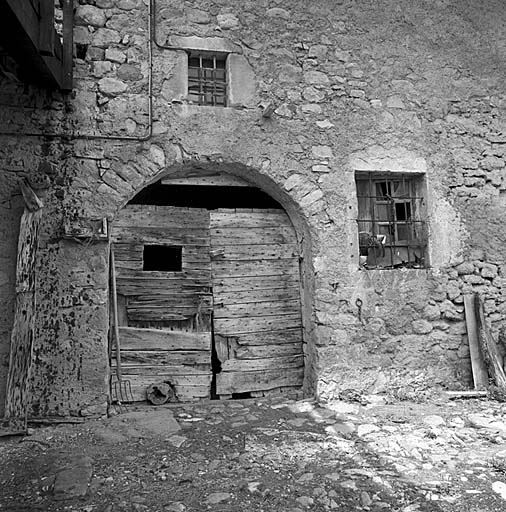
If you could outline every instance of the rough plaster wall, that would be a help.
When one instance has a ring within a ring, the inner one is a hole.
[[[487,317],[497,335],[506,315],[503,244],[506,237],[503,215],[506,186],[506,97],[502,89],[506,64],[505,5],[500,1],[415,0],[351,1],[295,1],[283,7],[271,1],[167,1],[159,2],[157,42],[165,45],[171,36],[224,38],[228,44],[238,45],[255,74],[258,102],[277,106],[271,119],[261,117],[259,108],[218,109],[186,105],[183,94],[172,94],[180,85],[181,53],[153,48],[153,137],[149,142],[89,140],[42,143],[41,139],[7,139],[1,162],[17,160],[47,193],[46,220],[40,259],[40,315],[36,349],[37,365],[33,392],[35,413],[100,413],[106,396],[107,248],[104,244],[81,245],[61,239],[63,214],[110,218],[143,186],[182,162],[236,165],[238,169],[254,169],[255,182],[281,200],[301,223],[297,230],[305,235],[308,264],[304,271],[313,290],[303,308],[314,321],[309,323],[308,374],[315,378],[305,385],[325,399],[348,387],[382,390],[440,385],[454,388],[469,385],[470,371],[463,314],[463,294],[477,290],[484,295]],[[3,85],[2,95],[17,106],[2,109],[3,129],[61,131],[143,136],[147,129],[147,8],[141,0],[96,0],[79,6],[75,40],[84,59],[76,59],[75,91],[69,99]],[[431,239],[431,270],[358,271],[354,170],[365,155],[375,165],[395,165],[426,168]],[[356,298],[364,302],[360,314]]]

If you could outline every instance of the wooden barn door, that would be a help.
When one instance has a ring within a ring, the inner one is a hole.
[[[302,386],[304,372],[299,274],[299,251],[293,226],[284,210],[235,210],[221,209],[210,211],[212,275],[212,284],[214,300],[214,339],[217,357],[221,365],[221,370],[216,377],[216,393],[223,398],[236,393],[250,393],[254,397],[270,390]]]
[[[211,318],[212,306],[211,283],[211,268],[209,250],[209,212],[204,209],[143,205],[128,205],[120,212],[114,222],[112,232],[116,265],[118,299],[120,314],[120,337],[123,378],[131,382],[135,400],[142,401],[146,399],[146,389],[149,385],[167,382],[174,386],[177,397],[181,402],[210,396],[211,378]],[[116,362],[112,359],[112,372]]]

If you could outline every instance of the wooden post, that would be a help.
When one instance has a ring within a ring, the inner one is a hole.
[[[477,315],[475,308],[475,302],[472,293],[464,296],[465,315],[472,370],[474,385],[474,390],[485,390],[488,386],[488,373],[483,358],[478,340],[477,323],[476,319]]]
[[[486,325],[483,304],[479,294],[475,294],[474,300],[475,304],[478,339],[485,364],[486,364],[490,378],[501,391],[506,392],[506,375],[504,371],[502,357],[499,351],[497,343],[493,338]]]
[[[39,50],[42,55],[50,56],[54,56],[55,48],[55,29],[54,25],[55,13],[55,5],[54,0],[43,0],[40,4],[40,17],[39,40]]]
[[[30,198],[21,219],[19,236],[16,275],[16,299],[14,323],[11,335],[10,355],[6,394],[5,411],[5,418],[17,425],[22,424],[25,431],[28,405],[29,383],[33,353],[34,328],[36,308],[36,260],[39,228],[42,217],[42,203],[31,189],[27,183],[22,183],[22,189]]]

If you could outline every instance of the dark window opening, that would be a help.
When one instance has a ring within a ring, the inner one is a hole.
[[[282,209],[281,205],[270,196],[258,188],[254,187],[214,186],[176,185],[163,185],[159,181],[145,188],[132,199],[129,204],[143,204],[195,208],[203,208],[211,210],[221,208],[247,208],[270,209]]]
[[[143,271],[155,271],[178,272],[182,271],[182,246],[149,245],[145,245],[143,251]]]
[[[188,58],[188,100],[193,103],[200,105],[226,106],[226,55],[220,54],[199,53],[191,52]]]
[[[426,268],[427,236],[425,202],[423,195],[423,176],[391,174],[387,175],[376,173],[361,173],[356,176],[358,207],[358,219],[360,266],[364,268]]]

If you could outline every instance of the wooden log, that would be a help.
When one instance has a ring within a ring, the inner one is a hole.
[[[477,314],[476,318],[478,338],[479,343],[484,362],[488,370],[490,379],[501,391],[506,392],[506,375],[504,371],[503,361],[496,342],[493,338],[486,324],[482,300],[479,294],[475,294],[475,307]]]
[[[224,394],[241,393],[263,390],[267,390],[281,387],[298,386],[302,385],[304,374],[304,368],[295,368],[297,369],[275,370],[266,370],[242,372],[222,372],[217,374],[216,385],[216,392],[220,395]]]
[[[247,318],[221,319],[215,319],[215,332],[227,336],[233,336],[238,334],[256,332],[295,328],[302,326],[300,313],[298,314],[279,315]]]
[[[265,358],[263,359],[229,359],[222,363],[222,372],[230,371],[237,372],[269,370],[279,370],[303,367],[304,362],[302,353],[297,355]]]
[[[155,329],[146,329],[131,327],[120,327],[120,333],[122,349],[127,350],[186,350],[211,351],[211,332],[205,332],[193,333]]]
[[[465,316],[466,321],[468,342],[469,346],[474,386],[476,390],[482,390],[488,388],[488,375],[480,348],[480,345],[478,340],[477,317],[477,311],[475,311],[475,301],[473,295],[469,294],[464,296]]]
[[[39,235],[39,229],[42,218],[42,208],[31,212],[27,206],[21,218],[16,271],[16,301],[13,328],[11,334],[11,341],[6,390],[5,413],[5,418],[23,418],[26,427],[26,418],[29,399],[29,385],[33,356],[33,346],[36,310],[36,276],[35,269]]]

